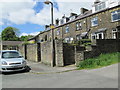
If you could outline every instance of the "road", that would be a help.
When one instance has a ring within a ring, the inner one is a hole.
[[[118,64],[115,64],[110,66],[97,69],[89,70],[77,70],[66,72],[58,73],[40,74],[28,72],[28,73],[23,72],[21,73],[17,73],[5,75],[2,75],[2,88],[118,88]]]

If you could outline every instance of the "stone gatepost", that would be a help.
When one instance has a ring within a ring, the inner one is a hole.
[[[55,40],[55,58],[56,66],[61,67],[65,66],[64,65],[64,61],[63,52],[63,44],[62,40]]]

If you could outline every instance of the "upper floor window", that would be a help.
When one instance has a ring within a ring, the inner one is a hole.
[[[68,24],[65,28],[65,33],[69,33],[69,26]]]
[[[116,21],[120,20],[120,10],[116,10],[118,11],[114,11],[111,13],[112,21]]]
[[[96,18],[92,18],[91,21],[91,25],[93,26],[97,26],[98,24],[98,17],[94,17]]]
[[[59,28],[56,32],[57,35],[60,35],[60,30]]]
[[[101,2],[101,3],[95,5],[95,11],[98,11],[103,9],[107,7],[106,6],[105,2]]]
[[[61,19],[60,22],[60,24],[64,24],[64,19]]]
[[[45,35],[45,41],[47,41],[47,35]]]
[[[76,25],[76,30],[81,30],[82,29],[82,25],[81,22],[77,22]]]
[[[70,19],[71,22],[73,20],[77,17],[75,16],[71,16]]]

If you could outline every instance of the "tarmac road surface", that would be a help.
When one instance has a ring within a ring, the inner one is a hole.
[[[89,70],[75,70],[67,72],[55,73],[56,72],[52,73],[43,74],[30,72],[11,73],[13,74],[2,75],[2,88],[118,88],[118,64],[114,64],[109,66],[97,69]]]

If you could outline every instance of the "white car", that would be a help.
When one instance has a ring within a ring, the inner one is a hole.
[[[18,51],[14,50],[2,50],[4,51],[0,51],[0,65],[1,63],[0,68],[1,72],[9,72],[18,71],[25,70],[27,66],[27,64],[25,60]]]

